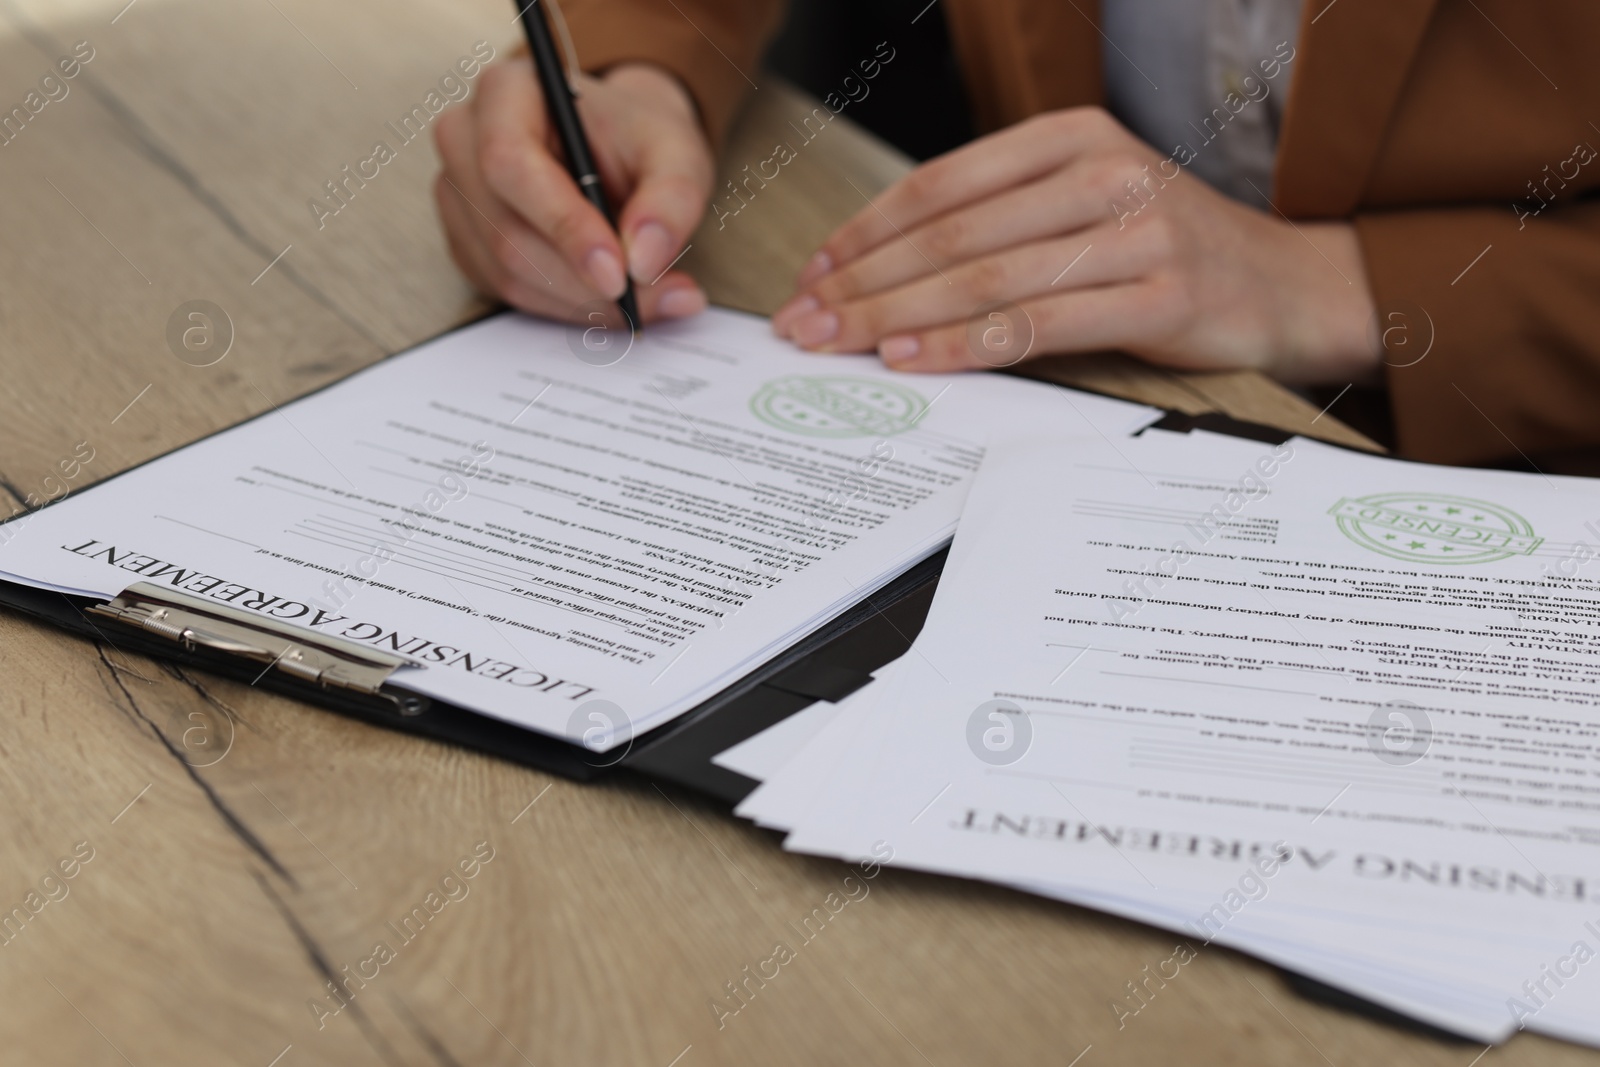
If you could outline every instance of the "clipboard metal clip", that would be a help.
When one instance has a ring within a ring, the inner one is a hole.
[[[134,583],[109,602],[88,606],[88,612],[175,642],[190,652],[203,651],[262,663],[300,681],[386,700],[400,715],[413,716],[427,709],[427,698],[385,689],[385,684],[394,671],[412,661],[333,635],[317,634],[292,625],[146,583]]]

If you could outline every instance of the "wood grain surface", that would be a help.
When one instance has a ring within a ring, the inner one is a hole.
[[[1171,934],[980,884],[886,870],[813,941],[800,943],[790,926],[840,888],[846,866],[782,853],[777,840],[691,794],[632,778],[581,786],[446,746],[364,726],[293,701],[70,637],[5,612],[0,619],[0,915],[22,905],[29,917],[0,936],[0,1062],[33,1065],[384,1065],[1033,1064],[1396,1064],[1468,1067],[1484,1050],[1300,999],[1273,968],[1209,947],[1122,1026],[1113,1008],[1130,982],[1174,952]],[[50,495],[59,462],[86,443],[94,452],[72,490],[295,397],[486,311],[451,268],[431,210],[432,143],[418,137],[321,227],[308,204],[481,40],[504,52],[515,40],[510,5],[484,0],[210,0],[0,0],[0,109],[19,103],[77,42],[89,41],[94,57],[0,152],[0,499]],[[814,243],[907,165],[844,121],[831,126],[730,225],[703,227],[687,260],[720,303],[770,311]],[[1359,437],[1256,375],[1173,375],[1109,356],[1055,363],[1059,379],[1191,411],[1213,409],[1360,444]],[[221,305],[233,326],[228,356],[208,368],[178,360],[166,340],[170,316],[192,299]],[[755,159],[805,100],[764,77],[724,155],[730,174]],[[1522,1035],[1478,1061],[1484,1065],[1600,1063],[1585,1050]],[[721,1024],[710,1006],[783,940],[797,956]],[[73,878],[44,880],[66,858]]]

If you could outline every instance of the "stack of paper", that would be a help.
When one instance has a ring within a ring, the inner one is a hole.
[[[927,624],[910,652],[846,702],[808,712],[810,741],[787,763],[762,755],[758,738],[722,760],[766,781],[738,810],[789,833],[787,848],[855,859],[892,850],[892,863],[1004,883],[1176,930],[1193,948],[1225,943],[1460,1034],[1498,1042],[1520,1028],[1600,1044],[1600,580],[1587,521],[1600,514],[1600,492],[1587,480],[1430,467],[1364,455],[1300,439],[1276,446],[1216,435],[1147,430],[1136,438],[1061,433],[993,442],[971,494]]]

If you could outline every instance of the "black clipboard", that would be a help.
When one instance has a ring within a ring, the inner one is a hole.
[[[350,687],[274,669],[280,656],[251,658],[216,646],[227,642],[186,641],[169,627],[132,625],[102,613],[113,601],[63,594],[0,578],[0,606],[42,620],[85,639],[103,641],[112,647],[172,661],[283,694],[374,725],[441,740],[575,780],[590,781],[619,770],[636,770],[735,803],[759,783],[712,764],[710,757],[820,699],[839,700],[871,680],[871,672],[904,653],[922,625],[946,551],[942,547],[761,666],[696,707],[605,752],[597,753],[563,739],[539,733],[476,711],[382,686]],[[181,607],[243,630],[260,628],[264,621],[197,600]],[[245,423],[272,416],[272,408],[144,461],[85,488],[83,492]],[[402,354],[407,348],[323,385],[295,399],[338,387]],[[427,340],[432,342],[504,313],[492,310]],[[315,638],[302,631],[296,643],[315,656],[314,645],[343,643]],[[343,654],[378,662],[397,659],[351,647]],[[0,523],[24,523],[32,515],[67,498],[62,497]],[[163,590],[165,600],[183,599]]]

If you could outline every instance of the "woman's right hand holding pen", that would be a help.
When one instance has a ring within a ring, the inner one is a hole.
[[[676,77],[647,64],[621,64],[599,78],[581,77],[578,106],[609,197],[619,207],[620,236],[582,195],[563,162],[529,58],[525,55],[485,68],[476,94],[466,105],[444,112],[435,123],[435,138],[444,165],[434,193],[454,261],[479,289],[520,309],[552,318],[579,321],[584,304],[618,298],[625,286],[625,270],[634,280],[645,321],[686,317],[705,309],[706,297],[688,273],[667,269],[680,254],[704,211],[713,178],[713,160],[691,97]]]

